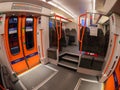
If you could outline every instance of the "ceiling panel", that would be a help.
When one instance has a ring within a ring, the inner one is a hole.
[[[96,0],[96,10],[98,11],[102,11],[104,6],[104,4],[106,0]]]
[[[81,14],[81,13],[85,13],[87,11],[92,9],[92,0],[54,0],[52,1],[57,1],[58,2],[69,9],[72,13],[73,11],[73,14],[77,15],[77,16]]]
[[[51,1],[56,1],[61,5],[65,7],[71,12],[75,15],[78,16],[83,13],[84,13],[89,10],[92,10],[92,0],[53,0]],[[72,17],[68,15],[62,11],[57,8],[47,4],[48,3],[43,2],[39,0],[0,0],[0,2],[5,2],[10,1],[8,2],[12,1],[21,2],[25,2],[34,4],[43,6],[51,9],[55,11],[56,12],[58,12],[63,14],[67,17],[70,18]]]

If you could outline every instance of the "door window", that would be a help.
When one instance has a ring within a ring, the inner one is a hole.
[[[9,44],[10,50],[13,55],[14,55],[20,52],[19,42],[18,37],[18,17],[13,16],[15,17],[10,17],[8,23],[9,24],[8,27],[8,32]]]
[[[26,18],[25,31],[25,35],[26,47],[28,50],[33,48],[34,46],[34,35],[33,37],[34,33],[34,21],[32,17],[28,17]]]

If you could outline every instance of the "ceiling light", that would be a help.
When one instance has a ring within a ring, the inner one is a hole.
[[[96,0],[93,0],[93,7],[92,12],[96,11],[95,10],[95,8]],[[91,14],[93,15],[93,23],[95,19],[95,14]]]
[[[98,22],[100,24],[104,24],[109,18],[106,16],[102,16]]]
[[[45,2],[47,1],[45,0],[39,0]]]
[[[61,5],[57,2],[56,2],[51,1],[47,3],[61,10],[69,15],[73,18],[76,18],[78,16],[73,15],[72,12],[69,11],[65,8],[67,7],[65,7],[62,5]]]

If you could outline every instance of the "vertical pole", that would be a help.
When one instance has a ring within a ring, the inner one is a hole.
[[[59,51],[60,49],[60,40],[62,36],[62,22],[60,17],[60,26],[59,37]]]
[[[57,34],[58,40],[57,38],[58,42],[57,40],[58,46],[58,52],[60,49],[60,40],[62,37],[62,23],[61,19],[68,20],[66,21],[73,22],[70,20],[65,18],[55,14],[54,16],[55,18],[56,28]],[[58,28],[58,23],[56,19],[57,17],[60,18],[60,31]]]
[[[83,40],[85,30],[86,26],[87,14],[85,14],[85,21],[82,33],[81,42],[80,52],[82,52]]]
[[[80,48],[79,46],[80,50],[80,55],[82,52],[82,47],[83,41],[82,43],[83,39],[83,38],[86,26],[87,14],[83,14],[79,16],[78,21],[78,30],[79,28],[78,32],[79,34],[78,35],[78,39],[80,44]],[[80,20],[81,16],[85,16],[85,21],[82,33],[82,36],[80,38],[80,33],[81,35],[80,30]]]
[[[78,22],[78,35],[79,47],[79,51],[80,49],[81,44],[80,39],[81,41],[80,36],[80,17],[79,15]]]
[[[57,34],[57,40],[58,52],[59,50],[59,37],[58,24],[56,18],[58,17],[55,15],[56,28]]]

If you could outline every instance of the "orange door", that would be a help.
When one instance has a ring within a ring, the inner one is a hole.
[[[22,37],[23,49],[25,56],[25,57],[30,68],[36,65],[40,62],[37,50],[37,40],[36,42],[37,38],[37,18],[35,17],[24,17],[26,16],[22,17]]]
[[[36,65],[40,62],[37,50],[37,32],[36,34],[37,30],[37,18],[35,17],[26,17],[10,16],[12,17],[8,17],[6,18],[5,33],[5,44],[6,50],[9,60],[11,64],[11,66],[15,72],[19,74]]]
[[[117,81],[116,79],[116,86],[118,87],[116,87],[118,90],[120,90],[120,61],[119,61],[117,66],[115,70],[116,76]],[[118,88],[119,86],[119,89]]]
[[[5,44],[6,50],[8,57],[9,60],[12,68],[16,73],[20,73],[23,72],[28,69],[28,67],[26,63],[26,61],[24,57],[22,45],[21,40],[21,17],[13,16],[9,17],[7,17],[5,23]]]
[[[112,74],[106,82],[105,81],[105,86],[104,90],[115,90],[114,79],[113,75]]]

